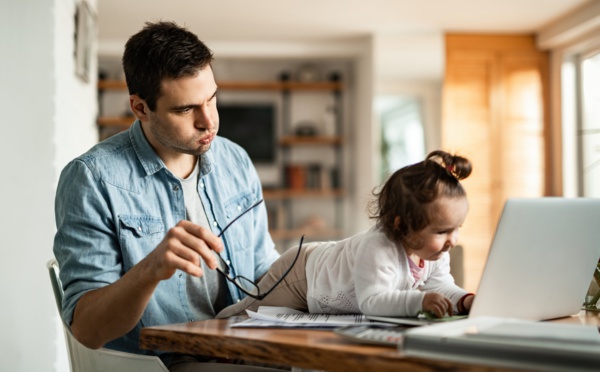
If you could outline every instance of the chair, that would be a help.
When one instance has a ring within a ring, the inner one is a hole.
[[[63,321],[63,326],[69,357],[69,361],[72,372],[98,372],[102,371],[121,372],[170,372],[158,357],[121,352],[102,348],[95,350],[86,347],[77,341],[67,326]],[[51,259],[47,264],[58,311],[60,317],[62,313],[62,305],[63,291],[59,276],[59,268],[55,259]]]
[[[72,372],[170,372],[158,357],[123,352],[102,348],[95,350],[86,347],[77,341],[67,326],[63,323],[63,328],[69,356],[69,361]],[[215,363],[205,363],[202,367],[202,371],[207,372],[280,372],[280,370],[261,366],[226,364]],[[58,311],[62,318],[62,305],[63,291],[59,276],[59,268],[56,259],[51,259],[47,264],[48,269]]]

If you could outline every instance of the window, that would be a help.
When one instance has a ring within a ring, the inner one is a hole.
[[[381,132],[381,159],[380,178],[382,182],[397,169],[421,161],[425,158],[425,150],[424,127],[422,117],[422,105],[418,97],[402,96],[393,96],[378,96],[375,101],[375,107],[380,124]]]
[[[597,87],[597,83],[600,79],[600,47],[567,55],[563,59],[561,70],[561,94],[563,150],[563,192],[565,196],[571,196],[600,197],[600,92]]]

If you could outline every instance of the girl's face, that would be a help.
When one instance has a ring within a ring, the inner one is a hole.
[[[424,260],[433,261],[437,260],[441,257],[443,253],[448,251],[457,244],[459,233],[459,229],[466,217],[468,210],[468,203],[466,197],[441,197],[435,201],[429,206],[431,219],[430,224],[420,231],[409,234],[406,238],[406,242],[405,246],[409,255],[414,255]]]

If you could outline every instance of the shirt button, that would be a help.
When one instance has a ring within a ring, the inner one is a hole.
[[[213,221],[213,225],[216,226],[218,225],[217,221]]]
[[[142,231],[142,227],[140,226],[139,225],[137,229],[139,229],[137,230],[141,232]]]
[[[236,302],[240,302],[242,300],[238,299],[237,298]]]
[[[231,264],[230,260],[226,260],[227,265],[230,265]]]
[[[179,186],[178,185],[174,185],[173,187],[173,191],[178,191],[179,190]]]
[[[238,211],[240,211],[242,209],[240,205],[237,206]]]
[[[202,181],[200,184],[201,189],[202,188],[204,188],[204,184]]]

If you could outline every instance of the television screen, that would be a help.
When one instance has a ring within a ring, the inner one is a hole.
[[[266,104],[218,104],[219,122],[219,135],[229,139],[238,144],[246,150],[253,162],[258,163],[271,163],[275,161],[275,112],[274,105]]]

